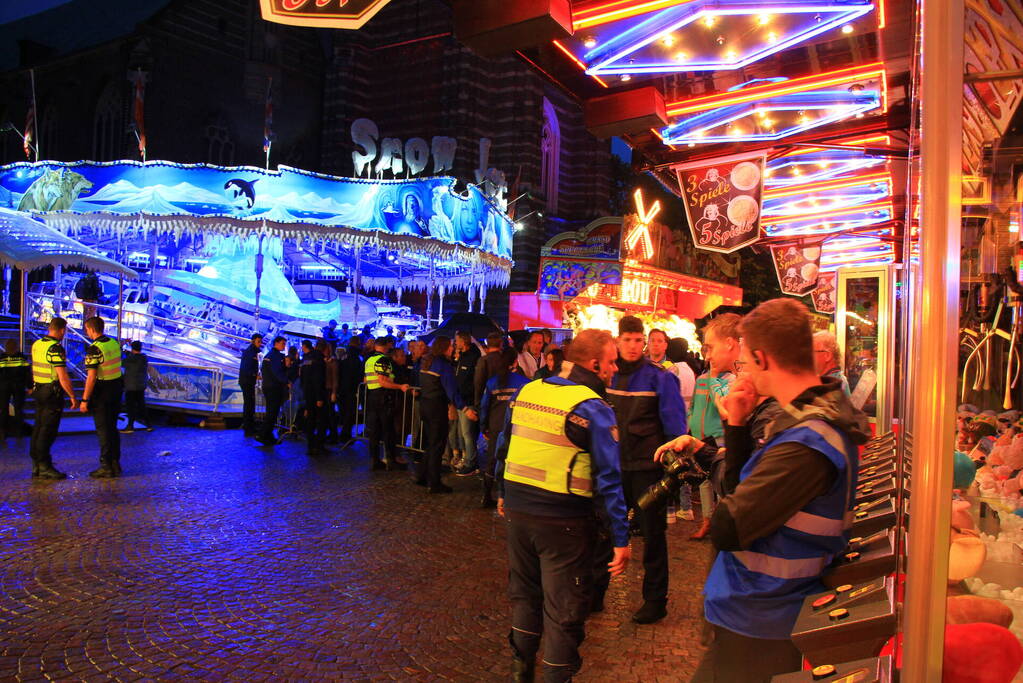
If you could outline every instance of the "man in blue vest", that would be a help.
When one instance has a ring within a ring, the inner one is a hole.
[[[812,330],[806,306],[788,297],[762,303],[742,320],[740,360],[743,376],[733,384],[724,404],[727,413],[725,481],[737,479],[728,475],[739,469],[738,484],[721,499],[711,521],[710,537],[719,552],[705,586],[705,613],[715,632],[715,641],[701,669],[713,669],[716,683],[769,681],[773,675],[798,670],[802,657],[788,638],[805,596],[825,590],[819,578],[832,559],[847,546],[859,458],[855,447],[868,439],[866,417],[851,405],[838,380],[829,379],[823,384],[814,367]],[[762,396],[776,398],[782,413],[768,426],[762,447],[753,443],[745,424]]]
[[[613,558],[608,565],[612,577],[623,572],[629,560],[628,529],[619,462],[618,430],[613,409],[602,398],[616,370],[617,349],[609,332],[585,329],[573,340],[558,376],[526,383],[513,398],[497,448],[496,480],[499,488],[498,512],[508,518],[509,594],[512,604],[512,628],[508,638],[513,649],[512,680],[532,682],[539,643],[544,638],[543,668],[545,682],[569,681],[583,664],[578,649],[584,637],[584,623],[589,613],[595,544],[597,539],[596,502],[600,499],[608,517],[614,545]]]

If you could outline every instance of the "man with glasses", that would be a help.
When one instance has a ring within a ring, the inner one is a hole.
[[[724,404],[729,430],[726,435],[726,482],[737,482],[720,501],[711,521],[710,537],[719,552],[704,588],[706,618],[714,626],[715,640],[697,675],[712,670],[715,683],[769,681],[773,675],[799,669],[802,656],[788,638],[805,596],[825,590],[819,576],[848,542],[858,463],[857,445],[865,443],[870,434],[864,414],[853,407],[837,379],[822,380],[815,368],[810,320],[806,307],[793,299],[776,299],[763,303],[742,320],[740,353],[743,375],[734,382]],[[763,396],[775,398],[782,410],[766,429],[765,442],[760,448],[749,438],[746,423]]]
[[[817,374],[823,378],[833,378],[840,381],[842,389],[847,396],[851,395],[850,387],[847,379],[841,369],[841,355],[835,335],[825,331],[817,331],[813,337],[813,347],[814,363]]]

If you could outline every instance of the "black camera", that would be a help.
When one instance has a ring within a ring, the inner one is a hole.
[[[690,446],[681,451],[675,451],[669,450],[662,453],[662,463],[665,469],[665,475],[658,481],[649,487],[637,501],[639,508],[646,510],[657,505],[677,492],[684,483],[697,485],[708,478],[708,473],[697,461],[694,449]]]

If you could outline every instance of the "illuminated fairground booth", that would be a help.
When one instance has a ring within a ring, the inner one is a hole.
[[[510,325],[512,329],[541,327],[579,329],[594,327],[615,331],[619,318],[628,313],[639,316],[651,327],[663,329],[670,337],[683,337],[695,349],[700,348],[693,322],[723,305],[738,306],[742,304],[742,290],[736,286],[738,267],[737,259],[711,254],[701,260],[690,242],[655,220],[660,209],[659,201],[646,207],[638,189],[634,195],[637,213],[626,216],[597,219],[578,232],[562,233],[551,238],[541,250],[539,282],[536,293],[511,293]]]
[[[274,170],[124,161],[112,163],[19,163],[0,168],[0,198],[6,206],[34,218],[144,276],[123,287],[115,277],[100,274],[93,297],[78,286],[81,273],[70,276],[57,266],[53,280],[33,284],[28,294],[32,319],[40,322],[58,314],[67,318],[72,329],[80,330],[84,314],[94,310],[117,327],[121,339],[144,338],[158,367],[186,388],[153,397],[189,402],[193,384],[223,384],[223,391],[198,402],[233,404],[237,359],[253,330],[296,338],[316,338],[331,319],[354,330],[367,326],[373,331],[425,329],[435,310],[439,320],[445,292],[464,291],[482,308],[488,288],[506,286],[511,266],[512,226],[490,184],[456,191],[453,177],[389,180],[338,178],[285,167]],[[403,292],[425,292],[429,300],[425,319],[400,302]]]

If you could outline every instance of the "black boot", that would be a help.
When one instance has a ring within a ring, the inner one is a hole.
[[[528,661],[513,655],[512,664],[512,681],[515,683],[533,683],[535,675],[535,661]]]
[[[494,482],[494,478],[485,474],[481,476],[482,485],[481,508],[487,509],[496,507],[496,502],[492,496],[492,491]]]
[[[55,480],[68,478],[66,474],[56,469],[51,465],[44,463],[39,465],[38,470],[38,474],[33,476],[42,479],[53,479]]]
[[[645,601],[639,610],[633,615],[632,619],[635,623],[644,624],[651,624],[661,620],[667,615],[665,603],[658,601]]]
[[[101,461],[101,464],[99,468],[89,473],[89,476],[93,478],[117,478],[118,473],[113,464],[107,461]]]

